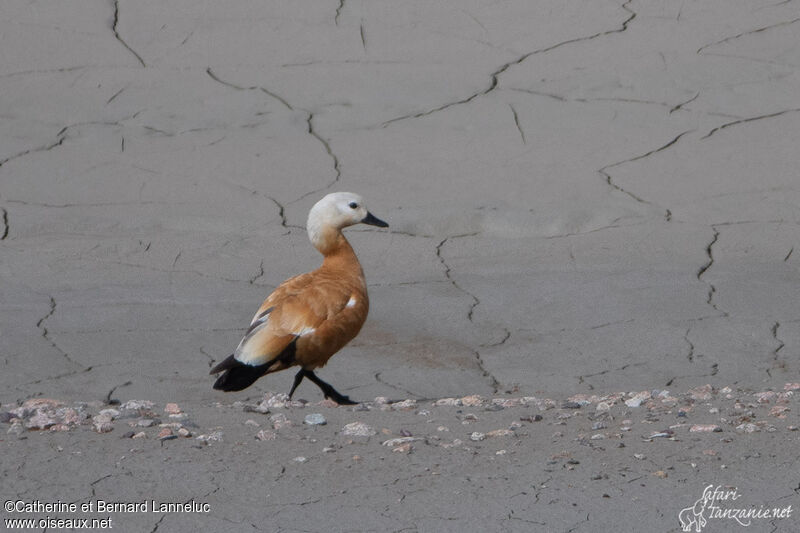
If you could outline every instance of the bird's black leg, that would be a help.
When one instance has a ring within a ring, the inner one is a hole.
[[[301,368],[295,376],[293,385],[288,396],[290,400],[295,390],[301,382],[305,375],[305,370]]]
[[[351,400],[347,396],[343,396],[338,392],[329,384],[317,377],[312,370],[302,370],[303,375],[317,385],[322,391],[325,397],[331,399],[341,405],[354,405],[358,403]]]

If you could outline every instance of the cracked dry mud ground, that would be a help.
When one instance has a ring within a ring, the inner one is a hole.
[[[797,383],[800,329],[797,239],[800,205],[796,141],[800,133],[800,21],[795,1],[579,1],[407,4],[345,0],[296,4],[245,1],[235,5],[88,0],[79,4],[8,0],[0,10],[0,282],[0,411],[8,412],[38,397],[88,405],[93,416],[112,399],[179,403],[202,432],[221,427],[223,441],[122,439],[124,420],[102,435],[82,425],[64,432],[15,428],[2,436],[3,498],[135,500],[156,486],[161,500],[205,499],[213,503],[211,514],[124,516],[124,531],[253,530],[387,530],[638,531],[678,531],[677,511],[693,503],[708,483],[738,487],[748,504],[798,504],[796,405],[791,397],[759,404],[751,395]],[[417,410],[320,408],[329,425],[311,428],[301,424],[310,407],[285,409],[295,427],[262,442],[236,402],[257,402],[266,390],[288,389],[290,376],[273,375],[235,397],[211,391],[207,369],[235,346],[253,310],[276,284],[320,260],[305,238],[305,216],[316,199],[333,190],[359,191],[391,226],[387,232],[353,227],[348,234],[364,265],[372,302],[370,318],[358,338],[321,373],[351,398],[418,399]],[[723,433],[679,433],[676,441],[640,438],[681,423],[676,414],[614,404],[609,432],[629,416],[633,427],[624,448],[590,446],[595,405],[561,408],[574,394],[613,395],[621,391],[668,391],[677,397],[705,383],[714,386],[711,405],[696,408],[689,423],[722,425]],[[478,395],[488,398],[552,397],[557,406],[505,436],[470,442],[470,433],[504,429],[532,413],[529,405],[477,411],[428,404],[439,398]],[[381,446],[383,429],[425,436],[406,454]],[[348,445],[341,428],[358,419],[380,434]],[[747,531],[793,531],[798,520],[753,523]],[[466,445],[442,448],[437,426],[448,426]],[[729,524],[710,521],[704,531],[729,531]],[[718,419],[751,418],[731,426]]]

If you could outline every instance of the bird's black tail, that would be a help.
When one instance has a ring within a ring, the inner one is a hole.
[[[262,365],[253,366],[242,363],[231,355],[210,370],[210,374],[215,374],[223,371],[212,387],[217,390],[230,391],[240,391],[252,385],[255,381],[266,373],[274,360]]]

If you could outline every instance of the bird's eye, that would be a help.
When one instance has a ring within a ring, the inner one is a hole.
[[[350,204],[349,202],[349,207],[353,209],[357,209],[358,208],[358,204],[355,202],[351,202]]]

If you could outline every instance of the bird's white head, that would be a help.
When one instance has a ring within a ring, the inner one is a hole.
[[[328,232],[332,230],[338,231],[346,227],[356,224],[361,223],[383,227],[388,227],[387,223],[377,218],[369,212],[361,196],[357,194],[348,192],[335,192],[327,195],[315,204],[309,212],[307,227],[309,237],[313,244],[319,249],[329,237]]]

